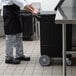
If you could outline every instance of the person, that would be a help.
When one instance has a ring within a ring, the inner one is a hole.
[[[32,13],[33,14],[38,14],[39,11],[35,8],[31,5],[33,4],[28,4],[26,1],[22,0],[2,0],[3,12],[4,27],[5,38],[6,40],[6,47],[5,51],[6,49],[5,63],[10,64],[20,64],[21,60],[28,61],[30,60],[30,57],[25,56],[23,50],[22,36],[22,32],[20,20],[20,8],[24,9]],[[16,49],[16,55],[14,58],[13,53],[13,47],[17,48]]]

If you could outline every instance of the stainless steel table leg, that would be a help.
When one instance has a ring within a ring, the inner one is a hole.
[[[62,42],[63,40],[62,44],[63,43],[62,47],[63,51],[62,53],[63,57],[63,76],[66,76],[66,25],[64,23],[62,26]]]

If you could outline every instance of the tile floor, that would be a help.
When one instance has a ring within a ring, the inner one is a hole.
[[[23,61],[23,62],[20,63],[22,64],[16,65],[5,64],[4,60],[5,62],[5,39],[4,38],[0,38],[0,76],[62,76],[62,65],[60,64],[61,65],[58,64],[57,66],[57,64],[45,67],[44,67],[39,64],[40,52],[40,41],[39,40],[33,41],[23,41],[24,47],[24,53],[27,55],[31,56],[31,61],[27,62]],[[76,66],[67,66],[67,76],[76,76]],[[14,51],[15,52],[15,48]],[[15,55],[15,53],[13,54]]]

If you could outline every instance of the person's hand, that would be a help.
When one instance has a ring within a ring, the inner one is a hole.
[[[32,10],[33,8],[33,12],[31,13],[38,14],[39,12],[39,10],[33,7],[31,3],[30,5],[29,5]]]
[[[25,9],[33,14],[38,14],[39,12],[39,10],[35,8],[30,4],[31,5],[27,5],[26,4]]]
[[[39,10],[35,9],[34,9],[32,13],[35,14],[39,14]]]

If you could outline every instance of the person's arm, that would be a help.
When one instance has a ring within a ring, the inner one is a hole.
[[[34,14],[40,13],[39,12],[39,11],[33,7],[32,8],[31,4],[29,5],[26,1],[22,0],[12,0],[12,2],[21,8],[23,8],[28,11]]]

